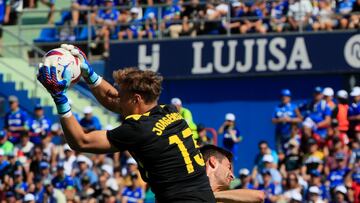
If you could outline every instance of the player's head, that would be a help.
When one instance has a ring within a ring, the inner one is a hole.
[[[145,71],[134,68],[127,68],[119,70],[113,72],[113,77],[115,81],[116,88],[118,88],[119,95],[118,102],[118,109],[123,117],[133,114],[141,114],[146,112],[142,112],[146,106],[156,104],[159,97],[161,93],[161,85],[163,78],[158,74],[152,71],[146,70]]]
[[[223,189],[228,189],[232,180],[234,179],[234,177],[232,169],[232,157],[233,157],[232,153],[226,150],[216,146],[212,145],[204,145],[200,150],[203,156],[204,160],[206,164],[206,171],[210,181],[212,187],[215,187]]]

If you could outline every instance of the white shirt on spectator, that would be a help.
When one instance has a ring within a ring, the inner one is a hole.
[[[66,160],[65,158],[64,163],[64,173],[67,175],[71,176],[71,174],[73,167],[74,163],[76,160],[76,159],[75,155],[71,155],[69,158],[69,159]]]
[[[308,0],[300,0],[302,1],[298,1],[293,4],[292,3],[289,7],[288,16],[293,17],[295,21],[303,21],[305,20],[305,16],[311,14],[313,9],[311,2]]]

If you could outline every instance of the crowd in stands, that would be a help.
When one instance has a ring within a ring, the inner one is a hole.
[[[128,0],[73,0],[70,10],[62,12],[61,20],[55,23],[60,27],[43,29],[39,38],[35,42],[87,40],[90,34],[93,41],[90,47],[95,48],[101,41],[104,57],[108,57],[109,41],[113,40],[153,38],[161,36],[168,36],[175,38],[182,36],[212,35],[229,33],[261,33],[306,30],[325,30],[330,31],[334,29],[355,29],[360,28],[360,0],[274,0],[268,1],[264,0],[246,1],[233,0],[229,2],[221,0],[148,0],[144,1]],[[17,13],[22,11],[22,7],[35,8],[38,2],[34,0],[12,1],[0,1],[0,24],[16,24]],[[49,7],[48,20],[50,24],[54,23],[55,3],[51,0],[41,0],[41,2]],[[91,29],[88,28],[87,24],[91,24]]]
[[[135,160],[127,153],[117,153],[109,155],[93,155],[83,154],[72,150],[64,141],[63,132],[59,123],[53,123],[45,117],[43,107],[37,104],[31,116],[19,107],[19,99],[15,96],[11,96],[7,99],[10,109],[4,119],[4,130],[0,130],[0,202],[52,202],[56,203],[73,202],[143,202],[145,198],[145,193],[148,189],[142,180]],[[89,106],[84,108],[84,117],[76,116],[84,130],[88,132],[103,129],[97,117],[91,113],[93,109]]]
[[[333,88],[328,87],[324,88],[316,87],[313,93],[313,98],[307,102],[296,105],[290,101],[292,96],[290,89],[281,90],[281,103],[275,108],[272,120],[275,126],[275,149],[271,149],[268,141],[260,141],[258,145],[259,151],[255,158],[254,167],[252,171],[246,168],[239,170],[240,183],[236,188],[265,190],[266,196],[265,202],[311,202],[318,203],[329,202],[340,203],[351,202],[360,203],[360,87],[354,87],[349,95],[346,90],[338,90],[335,95]],[[227,114],[225,124],[219,128],[219,132],[224,134],[223,146],[230,151],[239,140],[238,131],[234,124],[228,124],[234,122],[236,117],[232,114]]]
[[[313,98],[308,101],[296,105],[291,101],[292,93],[288,88],[281,91],[281,103],[275,107],[272,120],[275,126],[275,148],[271,148],[272,143],[265,141],[260,141],[258,145],[259,152],[254,157],[254,165],[253,169],[243,168],[234,174],[238,178],[235,182],[234,188],[263,190],[266,194],[266,203],[275,202],[302,202],[331,203],[360,202],[360,87],[354,87],[349,94],[344,90],[339,90],[335,93],[333,89],[329,87],[324,88],[316,87],[313,92]],[[97,200],[101,202],[125,202],[144,201],[145,197],[151,193],[140,177],[136,162],[127,152],[104,155],[83,154],[70,149],[63,139],[61,126],[57,123],[52,124],[44,115],[43,108],[38,105],[34,108],[33,118],[19,108],[19,101],[15,95],[8,98],[10,110],[5,117],[5,127],[0,133],[0,202],[13,202],[13,200],[33,200],[37,202],[65,202],[93,202]],[[241,142],[243,138],[236,123],[235,113],[227,113],[223,124],[219,127],[218,131],[220,139],[218,144],[224,148],[234,153],[234,163],[238,160],[238,154],[237,143]],[[200,147],[214,142],[204,126],[195,124],[190,110],[184,107],[179,98],[173,98],[171,102],[188,123]],[[84,107],[84,116],[75,115],[86,132],[103,129],[112,129],[111,125],[103,128],[91,107]],[[152,202],[152,198],[147,201]]]

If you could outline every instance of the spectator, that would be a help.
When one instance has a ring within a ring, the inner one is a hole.
[[[331,110],[333,110],[335,107],[335,103],[333,99],[334,93],[333,89],[330,87],[325,87],[323,91],[324,99]],[[320,0],[323,1],[325,0]]]
[[[291,197],[290,202],[291,203],[301,203],[303,200],[302,195],[299,193],[293,193],[295,194]]]
[[[140,186],[138,184],[138,176],[137,174],[133,174],[132,176],[131,174],[131,185],[125,188],[123,192],[122,193],[122,203],[143,203],[145,198],[145,196],[144,192]]]
[[[315,21],[312,26],[312,27],[314,31],[323,30],[332,31],[334,26],[334,18],[333,20],[334,13],[331,7],[329,0],[320,0],[319,3],[319,7],[318,12],[314,14]],[[333,95],[334,94],[331,88],[327,90],[326,91],[326,87],[324,90],[324,94],[326,97],[325,93],[328,94],[328,93]],[[334,107],[334,103],[329,99],[329,101],[328,105],[332,108]],[[331,97],[333,96],[328,96]]]
[[[21,110],[19,106],[18,99],[16,96],[10,95],[8,101],[9,99],[10,110],[5,116],[5,120],[4,118],[5,123],[4,125],[6,130],[10,133],[10,137],[9,139],[12,143],[17,144],[20,140],[20,136],[26,129],[27,114],[25,111]]]
[[[30,141],[30,138],[28,132],[24,132],[21,137],[20,141],[17,145],[16,143],[16,151],[20,151],[25,154],[26,157],[30,158],[31,156],[32,151],[35,145]]]
[[[0,149],[2,149],[3,150],[5,155],[7,155],[13,152],[14,148],[13,142],[12,144],[9,140],[8,142],[7,136],[7,132],[3,130],[0,130]]]
[[[320,187],[315,186],[311,186],[308,191],[309,193],[308,201],[312,202],[313,203],[324,203],[326,202],[322,200],[321,196],[321,192],[319,188]]]
[[[354,87],[349,95],[353,97],[353,102],[349,108],[348,115],[348,119],[350,123],[349,136],[349,137],[353,139],[355,136],[356,127],[359,126],[360,122],[360,87]]]
[[[288,201],[297,193],[301,194],[302,193],[302,189],[299,183],[299,179],[297,175],[298,174],[292,173],[288,173],[286,179],[285,189],[283,194],[283,198],[287,201]]]
[[[62,191],[53,187],[50,180],[46,180],[43,182],[44,188],[40,193],[37,202],[49,202],[64,203],[66,202],[66,198]]]
[[[4,151],[5,150],[0,149],[0,180],[4,180],[4,178],[7,173],[8,169],[10,165],[6,158]]]
[[[98,182],[98,178],[97,176],[91,169],[92,165],[92,161],[90,159],[83,155],[79,155],[77,158],[78,170],[76,173],[74,180],[75,184],[77,190],[80,191],[82,190],[82,186],[81,181],[84,176],[88,177],[90,182],[89,181],[90,185],[96,184],[97,180]]]
[[[41,138],[42,136],[46,136],[49,133],[51,124],[50,120],[46,118],[44,114],[43,107],[39,104],[35,106],[34,113],[35,117],[30,119],[28,125],[30,129],[30,141],[35,144],[37,145],[41,143]]]
[[[354,0],[352,11],[352,13],[356,13],[354,14],[352,14],[350,18],[349,28],[351,29],[360,28],[360,13],[359,15],[360,9],[360,0]]]
[[[115,194],[119,191],[119,186],[118,186],[116,181],[113,177],[114,173],[113,170],[113,166],[106,164],[104,166],[103,164],[101,168],[102,174],[102,175],[105,179],[106,180],[105,184],[107,188],[110,188],[112,193]]]
[[[130,16],[131,18],[129,22],[128,23],[129,25],[126,30],[119,32],[118,35],[119,40],[123,40],[125,36],[126,37],[131,40],[135,38],[142,39],[148,33],[144,30],[143,26],[144,27],[142,19],[140,19],[138,18],[140,10],[139,8],[135,7],[134,7],[130,9]],[[149,38],[152,38],[152,32],[149,32],[150,35]]]
[[[351,168],[355,168],[357,162],[358,164],[360,160],[360,143],[358,142],[354,142],[353,145],[351,156],[349,162],[349,167]]]
[[[347,167],[347,163],[345,159],[345,154],[340,152],[335,155],[336,156],[337,166],[334,170],[331,171],[327,179],[329,182],[331,190],[334,190],[336,187],[344,184],[344,181],[346,176],[350,171],[351,170]]]
[[[347,190],[345,186],[344,185],[340,185],[335,188],[335,201],[333,202],[338,203],[345,203],[349,202],[347,200]]]
[[[310,0],[290,0],[289,3],[289,9],[287,14],[290,27],[291,30],[305,29],[306,30],[310,29],[310,20],[313,10]]]
[[[333,108],[332,118],[336,119],[338,122],[338,128],[341,133],[347,133],[347,132],[349,129],[348,113],[349,109],[348,100],[348,93],[344,90],[339,90],[337,93],[337,103],[334,109]]]
[[[251,179],[250,172],[247,168],[244,168],[240,169],[239,173],[240,181],[240,185],[239,185],[234,188],[239,189],[255,189],[254,185],[251,183]]]
[[[66,175],[70,176],[73,169],[73,166],[76,160],[76,157],[68,144],[65,144],[63,148],[64,150],[65,157],[62,161],[64,162],[64,171],[65,175]]]
[[[179,22],[180,18],[180,8],[179,6],[174,4],[173,1],[174,0],[166,0],[166,6],[162,8],[162,18],[163,20],[161,26],[161,30],[166,33],[164,34],[168,34],[171,36],[170,37],[174,38],[178,37],[180,32],[181,32],[182,26],[181,22]]]
[[[25,168],[21,162],[20,161],[18,157],[18,156],[15,155],[13,151],[12,153],[8,154],[8,156],[7,156],[9,164],[7,169],[6,172],[10,177],[14,176],[15,172],[18,171],[22,171],[23,175],[25,178],[26,180],[26,172]]]
[[[301,122],[301,116],[299,111],[296,106],[291,103],[291,94],[290,90],[284,88],[281,92],[281,104],[278,105],[275,109],[273,115],[272,122],[277,125],[276,126],[275,133],[276,147],[277,151],[283,153],[284,151],[284,144],[290,140],[292,129],[292,125]]]
[[[71,5],[72,19],[72,26],[76,26],[79,24],[83,24],[87,23],[87,22],[91,24],[95,24],[95,15],[97,14],[90,12],[90,22],[88,22],[88,15],[87,17],[88,11],[91,11],[95,6],[96,8],[96,1],[88,0],[74,0]]]
[[[85,106],[83,113],[84,111],[84,117],[81,119],[80,124],[83,128],[85,132],[90,132],[94,130],[101,130],[101,125],[99,119],[95,116],[93,114],[93,110],[91,106],[87,106],[86,108]]]
[[[25,195],[24,200],[25,203],[35,203],[35,198],[33,194],[29,193]]]
[[[303,177],[307,177],[306,174],[310,174],[311,171],[314,170],[321,172],[323,171],[324,158],[324,154],[320,149],[319,151],[318,146],[315,140],[311,138],[306,143],[308,149],[308,153],[304,155],[303,165],[302,170],[302,175]]]
[[[314,137],[318,140],[322,140],[324,139],[326,135],[327,130],[326,132],[327,127],[329,127],[331,123],[331,110],[330,108],[323,99],[323,92],[321,87],[317,87],[314,89],[313,100],[305,105],[301,105],[300,109],[304,114],[305,119],[303,123],[305,136],[308,138],[312,137],[313,132],[314,133]]]
[[[41,176],[43,181],[51,181],[53,178],[51,174],[50,173],[50,167],[49,163],[48,163],[44,161],[43,161],[41,162],[40,163],[40,176]]]
[[[131,182],[131,176],[135,174],[137,175],[139,184],[143,189],[145,192],[146,186],[146,184],[142,179],[140,175],[140,171],[139,171],[137,163],[134,158],[131,157],[127,159],[126,164],[127,165],[126,172],[124,176],[125,185],[129,186]]]
[[[58,162],[57,166],[56,175],[52,180],[52,184],[54,187],[63,191],[69,189],[73,189],[74,187],[74,183],[73,178],[65,174],[64,162]]]
[[[103,45],[104,43],[104,48],[103,57],[107,58],[109,57],[110,39],[115,33],[115,27],[119,18],[120,13],[114,8],[113,7],[113,0],[104,0],[104,3],[105,9],[100,9],[96,17],[96,23],[100,26],[100,30],[97,30],[97,36],[94,43],[90,45],[94,48],[98,45],[97,44],[101,39],[104,40]]]
[[[43,151],[45,155],[45,160],[52,164],[54,164],[55,160],[56,160],[57,152],[55,146],[51,141],[51,136],[50,134],[42,137],[41,143]]]
[[[275,150],[270,149],[267,142],[265,141],[260,141],[258,145],[259,149],[260,152],[256,155],[255,162],[254,161],[255,165],[253,170],[253,174],[262,171],[264,167],[263,162],[263,158],[266,154],[270,154],[271,155],[273,159],[273,163],[276,165],[277,165],[279,161],[278,156]]]
[[[63,136],[63,132],[60,124],[59,123],[55,123],[51,125],[50,136],[51,134],[51,143],[52,143],[57,146],[61,146],[63,145],[65,141]]]
[[[84,202],[94,202],[96,201],[95,197],[94,199],[95,191],[92,187],[90,181],[90,177],[86,176],[84,176],[80,178],[81,184],[82,189],[83,190],[79,191],[80,200]]]
[[[275,189],[275,185],[271,182],[271,172],[268,170],[264,169],[261,173],[263,181],[263,185],[262,183],[258,188],[258,190],[261,190],[265,192],[265,199],[264,203],[269,203],[276,202],[279,198],[279,193],[277,193]]]
[[[281,184],[282,182],[282,178],[280,173],[276,167],[275,163],[274,165],[274,160],[272,156],[270,154],[266,154],[263,158],[264,169],[262,170],[266,170],[270,172],[271,176],[271,181],[274,185],[276,194],[280,194],[282,192],[282,188]],[[260,175],[257,175],[257,180],[256,178],[257,183],[261,185],[264,181],[262,177],[264,176]]]
[[[15,191],[15,196],[17,200],[23,199],[27,192],[28,188],[28,187],[27,183],[23,180],[23,176],[22,171],[18,171],[20,170],[16,171],[15,170],[14,177],[14,184],[12,190]]]
[[[31,161],[29,171],[30,171],[29,178],[27,179],[32,180],[32,178],[40,174],[41,170],[40,167],[40,163],[43,161],[47,161],[45,160],[44,160],[42,147],[40,146],[35,146],[33,151],[32,152]],[[29,180],[28,182],[30,182]]]
[[[211,138],[207,136],[207,132],[205,127],[201,124],[198,124],[197,126],[197,130],[199,137],[197,140],[197,144],[200,146],[202,146],[207,145],[212,143],[212,142]]]
[[[9,9],[6,8],[10,6],[8,6],[6,1],[1,1],[0,4],[0,25],[2,26],[3,24],[7,24],[9,21],[9,12],[5,12]],[[2,38],[3,32],[2,28],[0,28],[0,50],[2,50]],[[0,53],[0,56],[2,56],[1,54],[3,53]]]
[[[300,153],[300,148],[299,141],[298,143],[295,139],[291,139],[286,145],[287,145],[287,150],[285,154],[285,157],[280,166],[280,170],[283,175],[285,175],[289,172],[293,172],[297,173],[301,171],[300,170],[302,165],[302,157]]]
[[[10,0],[6,1],[6,8],[4,21],[7,22],[4,24],[9,25],[16,25],[18,21],[18,18],[19,12],[20,14],[23,9],[23,5],[22,0]]]
[[[340,28],[342,29],[346,29],[348,28],[350,15],[353,7],[353,1],[351,0],[344,0],[340,2],[338,8],[338,14],[340,14],[339,20],[340,24]]]
[[[181,17],[183,21],[182,29],[180,33],[185,35],[196,36],[197,33],[200,32],[201,28],[201,24],[198,20],[203,20],[205,17],[205,7],[202,3],[201,5],[199,0],[191,0],[189,4],[184,5],[181,12]]]
[[[48,24],[53,24],[54,22],[54,18],[55,4],[55,0],[41,0],[41,3],[48,7],[49,7],[50,11],[49,11],[47,19],[48,19]],[[35,8],[36,6],[37,0],[28,0],[28,7],[31,8]],[[23,2],[26,3],[26,2],[27,1]]]
[[[227,113],[225,116],[225,121],[220,127],[218,131],[219,136],[220,134],[223,135],[223,147],[234,154],[234,158],[236,161],[237,157],[236,155],[238,150],[237,145],[237,143],[242,142],[242,137],[240,134],[240,132],[236,126],[235,123],[236,118],[234,114],[232,113]]]
[[[285,4],[283,0],[276,0],[272,2],[271,17],[271,22],[270,24],[273,31],[278,32],[282,32],[286,24],[286,15],[284,15],[286,9],[284,4]]]
[[[263,16],[264,18],[262,11],[258,8],[256,4],[251,2],[246,2],[243,14],[240,16],[244,18],[243,19],[241,22],[240,31],[240,33],[245,34],[243,33],[253,32],[255,31],[263,34],[267,32],[266,28],[263,23]]]
[[[179,112],[180,114],[186,121],[192,131],[193,137],[194,139],[198,139],[197,127],[193,120],[192,114],[190,110],[182,106],[182,101],[178,98],[172,98],[171,100],[171,104],[175,106]]]
[[[355,203],[359,203],[360,201],[360,164],[352,169],[351,182],[351,189],[353,194],[351,198],[351,195],[349,199]],[[360,163],[359,161],[358,163]]]

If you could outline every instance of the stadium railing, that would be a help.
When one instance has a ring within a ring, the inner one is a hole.
[[[52,42],[52,40],[46,41],[36,41],[35,39],[35,44],[45,50],[48,50],[52,48],[56,47],[61,43],[67,42],[70,43],[75,43],[87,52],[91,57],[90,53],[96,55],[102,52],[101,48],[98,50],[91,50],[90,46],[89,46],[95,37],[94,34],[94,30],[100,26],[98,25],[93,25],[89,23],[72,27],[68,25],[45,24],[39,25],[22,25],[24,14],[35,13],[48,13],[48,10],[34,10],[24,9],[22,13],[20,13],[17,28],[17,33],[20,38],[28,32],[32,33],[32,34],[41,32],[40,30],[46,32],[46,28],[51,29],[56,32],[57,32],[61,29],[65,28],[81,30],[86,29],[86,38],[76,38],[70,41],[62,41],[56,36]],[[227,14],[217,19],[210,20],[205,18],[191,19],[188,20],[189,23],[209,23],[228,24],[232,22],[240,21],[246,19],[252,20],[253,19],[257,19],[257,17],[250,18],[248,17],[232,17],[231,12],[232,10],[231,3],[227,2],[228,10]],[[139,5],[144,11],[148,8],[155,8],[157,11],[156,27],[157,27],[155,31],[156,33],[154,38],[159,39],[170,38],[170,36],[166,35],[165,31],[161,29],[161,25],[164,21],[162,18],[163,12],[163,8],[169,5],[161,4],[156,4],[151,6],[147,5]],[[297,32],[299,33],[308,32],[305,27],[301,22],[297,30],[290,32]],[[230,29],[227,25],[224,29],[226,33],[221,33],[226,36],[239,35],[231,32],[231,27]],[[120,6],[116,7],[113,7],[119,10],[129,10],[133,7],[129,6]],[[71,8],[68,9],[60,9],[53,11],[56,13],[71,12]],[[117,26],[124,26],[131,25],[131,23],[118,23]],[[113,37],[109,43],[118,42],[120,41]],[[182,20],[171,21],[171,22],[180,24],[184,22]],[[271,15],[268,16],[261,19],[271,21]],[[94,9],[81,10],[90,14]],[[333,17],[334,19],[339,17],[342,15],[334,14]],[[87,15],[87,21],[91,22],[90,15]],[[215,36],[212,34],[205,34],[204,36]],[[106,8],[104,7],[99,7],[98,10]],[[184,3],[180,5],[185,5],[189,3]],[[205,3],[200,3],[200,5],[205,5]],[[141,23],[145,25],[146,21]],[[188,35],[183,37],[189,37]]]

